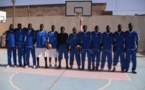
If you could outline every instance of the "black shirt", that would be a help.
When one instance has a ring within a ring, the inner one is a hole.
[[[58,37],[58,45],[61,44],[67,44],[68,34],[66,33],[59,33],[57,39]]]

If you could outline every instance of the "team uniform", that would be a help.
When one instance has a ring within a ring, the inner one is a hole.
[[[67,33],[59,33],[58,36],[58,44],[57,48],[58,46],[58,51],[59,55],[58,56],[58,60],[61,61],[62,59],[63,53],[66,60],[68,60],[68,53],[67,49],[68,49],[67,43],[68,35]]]
[[[88,61],[88,69],[91,69],[91,54],[90,50],[91,42],[91,33],[90,32],[86,32],[85,34],[85,32],[81,32],[80,35],[80,39],[82,46],[82,52],[81,50],[82,58],[82,69],[84,69],[85,59],[87,53]]]
[[[25,30],[24,29],[20,30],[18,28],[14,30],[16,30],[16,42],[18,50],[18,58],[19,66],[22,66],[22,56],[23,58],[23,62],[25,67],[25,62],[26,64],[25,59],[25,40],[24,42],[25,38]]]
[[[91,34],[92,42],[91,40],[92,43],[91,44],[92,54],[91,52],[92,56],[92,64],[94,70],[95,66],[97,70],[99,68],[100,58],[100,51],[101,45],[102,33],[101,32],[97,32],[97,34],[94,30]],[[95,63],[96,61],[96,65]]]
[[[121,67],[121,70],[124,70],[125,69],[125,65],[124,62],[125,64],[124,60],[125,62],[124,52],[125,38],[125,34],[122,30],[121,32],[116,31],[114,34],[114,38],[115,46],[114,50],[115,48],[114,55],[114,59],[113,66],[116,66],[118,62],[120,56]]]
[[[51,43],[52,47],[53,48],[49,49],[49,57],[58,57],[58,54],[56,49],[57,47],[57,38],[58,32],[56,31],[52,32],[51,30],[49,33],[48,31],[48,41],[50,45]]]
[[[136,52],[137,46],[136,41],[140,40],[139,39],[139,36],[137,32],[138,31],[132,30],[134,31],[129,32],[131,31],[126,31],[125,33],[126,47],[126,71],[130,70],[129,69],[130,60],[132,60],[133,65],[132,66],[132,71],[135,71],[137,62],[136,59]]]
[[[70,49],[70,64],[72,67],[74,60],[74,56],[75,56],[77,63],[79,69],[80,65],[80,50],[76,50],[76,46],[80,44],[80,38],[79,34],[70,34],[68,39],[68,43],[69,43],[71,48]]]
[[[35,35],[36,39],[36,48],[37,46],[36,51],[36,57],[42,57],[40,56],[46,57],[45,53],[46,51],[46,46],[47,38],[47,34],[46,30],[41,30],[43,31],[37,30],[36,33],[36,37]]]
[[[110,33],[104,32],[102,37],[103,49],[102,56],[101,69],[104,69],[104,66],[106,61],[106,57],[107,57],[108,63],[108,69],[111,70],[112,62],[112,47],[113,39],[113,35],[110,31]]]
[[[35,31],[33,30],[26,29],[25,35],[26,39],[25,37],[26,41],[25,39],[26,53],[26,64],[28,67],[29,63],[30,53],[30,51],[32,56],[33,62],[33,67],[37,66],[36,65],[36,61],[35,50],[34,45],[35,35]]]
[[[16,39],[15,32],[16,31],[12,30],[13,31],[9,30],[6,32],[6,36],[7,46],[8,47],[7,50],[8,62],[8,66],[11,66],[12,65],[11,60],[11,55],[13,52],[13,63],[15,67],[17,65],[16,56]]]

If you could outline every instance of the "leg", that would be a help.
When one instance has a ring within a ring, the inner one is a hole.
[[[96,52],[95,54],[96,50],[92,50],[92,55],[91,53],[92,59],[92,67],[94,70],[95,66],[95,60]]]
[[[79,70],[80,68],[80,51],[76,51],[75,54],[76,59],[78,67]]]
[[[61,68],[61,64],[62,56],[63,53],[61,49],[60,51],[59,49],[58,54],[59,52],[58,57],[59,64],[58,68]]]
[[[22,65],[21,57],[22,53],[22,51],[20,47],[18,47],[18,60],[20,68]],[[19,44],[18,43],[18,45],[19,45]]]
[[[82,71],[85,67],[84,68],[85,61],[86,51],[84,50],[82,50]]]
[[[102,55],[101,68],[103,71],[104,67],[106,60],[106,51],[104,51],[103,50]]]
[[[29,64],[29,62],[30,52],[31,48],[26,48],[26,66],[30,65]]]
[[[57,67],[57,57],[55,57],[55,67]]]
[[[51,62],[51,57],[49,57],[49,67],[52,67]]]
[[[66,69],[70,68],[68,66],[68,54],[67,50],[64,51],[64,55],[66,62]]]
[[[125,68],[124,61],[125,58],[124,57],[124,52],[121,52],[120,55],[121,69],[123,73]]]
[[[24,67],[26,65],[25,54],[25,45],[23,43],[21,46],[22,51],[23,63]],[[29,52],[30,52],[30,51],[29,50]],[[29,53],[29,55],[30,55],[30,54]],[[29,61],[29,60],[28,59],[28,61]],[[29,65],[29,62],[28,63]]]
[[[74,52],[75,54],[74,50],[71,50],[70,55],[70,67],[71,65],[70,69],[72,69],[74,60]]]
[[[15,67],[17,65],[16,54],[16,49],[17,48],[13,47],[13,60]]]
[[[8,66],[11,66],[11,47],[8,47],[7,52],[8,62]]]
[[[31,48],[31,53],[33,60],[33,66],[36,66],[36,62],[35,49],[33,48]]]
[[[130,59],[131,54],[130,51],[127,51],[126,55],[126,59],[125,63],[126,67],[126,71],[124,72],[128,72],[129,69]]]
[[[114,54],[114,58],[113,65],[114,67],[112,71],[114,71],[112,72],[116,71],[115,65],[116,66],[117,65],[119,58],[119,54],[120,56],[119,52],[116,51]]]
[[[37,57],[37,67],[39,68],[40,67],[39,64],[39,57]]]
[[[132,64],[133,62],[132,69],[132,73],[138,73],[134,70],[136,70],[137,61],[136,60],[136,52],[134,51],[132,51]]]
[[[100,51],[97,51],[97,55],[96,62],[96,70],[98,70],[100,62]]]
[[[44,57],[45,63],[45,68],[48,68],[47,61],[47,57]]]
[[[91,70],[91,57],[90,50],[87,50],[88,63],[88,70]]]
[[[112,64],[112,52],[110,50],[108,53],[107,51],[108,63],[108,69],[111,70]]]

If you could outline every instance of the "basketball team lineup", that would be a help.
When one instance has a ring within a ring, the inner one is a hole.
[[[51,31],[47,32],[48,31],[44,30],[44,25],[40,23],[40,29],[36,30],[34,30],[31,23],[28,24],[28,28],[22,28],[22,23],[18,23],[18,28],[14,29],[12,23],[9,28],[9,29],[6,33],[7,50],[8,60],[8,64],[6,67],[8,68],[12,66],[16,68],[18,67],[22,67],[27,68],[30,66],[30,55],[32,55],[33,67],[35,69],[40,67],[39,61],[40,62],[40,57],[44,57],[45,64],[45,68],[52,68],[51,59],[55,57],[55,63],[54,67],[58,69],[62,68],[61,67],[61,63],[63,58],[64,57],[66,64],[66,69],[73,69],[73,64],[75,59],[77,63],[77,67],[79,70],[83,70],[87,67],[88,71],[89,70],[103,71],[104,69],[105,62],[107,61],[108,72],[109,71],[115,72],[116,70],[116,66],[120,59],[121,68],[120,66],[120,71],[123,72],[128,72],[128,71],[130,67],[129,65],[131,60],[132,60],[132,69],[131,69],[133,74],[136,74],[136,54],[138,50],[138,44],[139,36],[137,31],[133,29],[133,26],[130,22],[128,25],[128,30],[124,32],[123,33],[121,24],[119,24],[116,32],[111,32],[110,27],[108,24],[106,27],[106,32],[100,32],[99,30],[99,26],[96,25],[93,32],[91,32],[87,31],[87,25],[83,25],[83,31],[78,33],[76,27],[72,28],[72,33],[68,35],[65,31],[65,27],[60,27],[60,33],[58,33],[55,29],[55,25],[51,25]],[[12,64],[11,60],[13,54],[13,64]],[[88,61],[86,67],[85,64],[86,60]],[[17,57],[16,53],[18,53],[18,59],[17,61]],[[46,50],[48,50],[48,52],[46,55]],[[48,63],[48,59],[49,61],[49,66]]]

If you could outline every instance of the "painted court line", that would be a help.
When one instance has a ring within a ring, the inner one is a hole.
[[[130,82],[131,80],[131,79],[126,72],[125,74],[129,80]]]
[[[15,75],[19,73],[20,72],[18,72],[14,73],[14,74],[10,76],[9,82],[11,86],[15,88],[17,90],[23,90],[19,88],[13,84],[12,80]]]
[[[60,78],[63,74],[65,71],[64,69],[62,73],[61,74],[60,76],[59,74],[59,76],[50,87],[48,90],[50,90],[54,85]]]
[[[110,85],[112,80],[110,78],[108,82],[105,86],[104,86],[101,88],[96,90],[102,90],[106,88]]]

